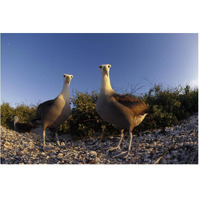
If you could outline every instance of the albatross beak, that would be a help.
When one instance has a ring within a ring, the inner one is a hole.
[[[106,65],[103,69],[103,71],[108,77],[109,70],[107,66]]]
[[[67,83],[70,83],[70,78],[71,77],[67,76]]]

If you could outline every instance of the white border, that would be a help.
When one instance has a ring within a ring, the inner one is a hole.
[[[157,166],[149,165],[75,165],[2,165],[0,167],[1,175],[0,186],[2,199],[59,199],[63,198],[76,199],[156,199],[199,199],[200,195],[198,188],[200,179],[200,172],[199,165],[161,165]],[[61,33],[132,33],[199,33],[199,21],[200,15],[198,1],[192,0],[188,1],[172,0],[163,1],[157,0],[148,0],[132,1],[128,0],[118,1],[102,0],[100,1],[88,0],[83,1],[79,0],[69,1],[59,0],[55,1],[39,0],[32,1],[22,0],[8,0],[0,3],[0,32],[3,33]]]

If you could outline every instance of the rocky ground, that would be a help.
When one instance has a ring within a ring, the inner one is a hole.
[[[133,137],[132,148],[131,153],[127,159],[117,158],[113,158],[113,153],[107,152],[107,149],[117,145],[120,137],[106,137],[104,138],[97,136],[91,139],[74,140],[68,135],[61,135],[60,137],[61,141],[65,141],[66,147],[64,148],[58,147],[58,145],[47,137],[47,145],[52,146],[52,149],[44,152],[42,148],[42,133],[40,128],[36,129],[29,133],[20,133],[1,127],[1,163],[4,164],[198,164],[198,116],[197,114],[184,121],[180,125],[166,128],[165,132],[161,132],[160,130],[155,130],[151,132],[143,132]],[[122,150],[126,150],[129,143],[128,133],[121,145]]]

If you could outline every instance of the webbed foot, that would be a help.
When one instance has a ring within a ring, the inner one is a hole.
[[[115,150],[119,150],[117,149],[121,150],[120,146],[115,146],[117,147],[112,147],[107,150],[107,152],[114,151]]]
[[[113,158],[127,158],[129,156],[129,152],[127,151],[123,152],[122,152],[113,156]]]
[[[47,145],[43,146],[43,151],[53,150],[55,148],[52,146],[45,146]]]
[[[60,144],[60,141],[57,141],[58,146],[61,148],[66,148],[67,147],[65,143],[66,142],[61,142]]]

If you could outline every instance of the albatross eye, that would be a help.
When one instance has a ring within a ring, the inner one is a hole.
[[[100,70],[102,67],[103,66],[99,66]]]
[[[66,75],[63,75],[63,77],[66,77]]]

